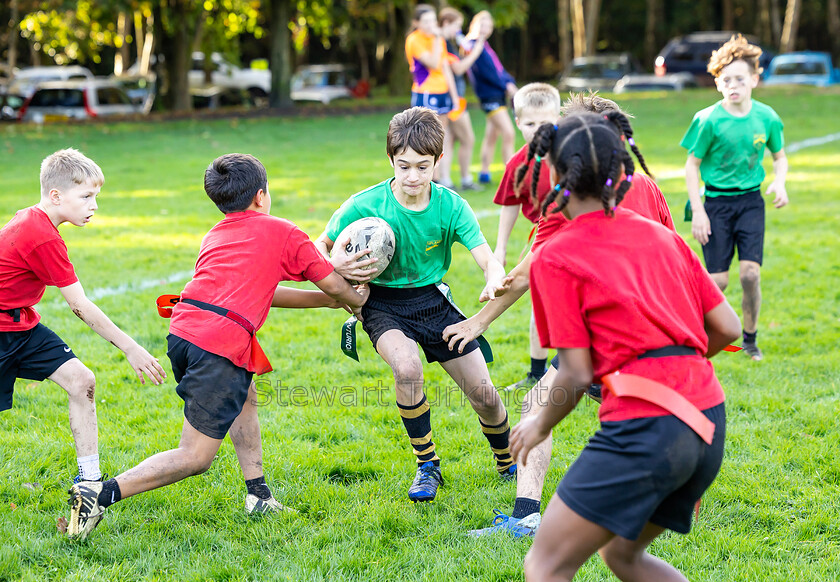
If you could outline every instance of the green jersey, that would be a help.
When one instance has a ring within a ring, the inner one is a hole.
[[[772,108],[752,99],[750,113],[741,117],[734,116],[725,110],[721,101],[697,113],[680,144],[696,157],[701,159],[700,174],[706,186],[705,196],[710,197],[721,195],[738,195],[759,187],[765,176],[762,160],[766,146],[773,154],[784,148],[783,124],[780,118]]]
[[[335,242],[341,231],[349,224],[363,217],[378,217],[388,222],[394,233],[396,241],[395,253],[390,265],[375,279],[375,284],[388,287],[419,287],[440,282],[450,266],[452,254],[451,247],[457,241],[470,250],[486,243],[475,215],[468,203],[455,192],[431,182],[430,202],[424,210],[416,211],[406,208],[398,202],[391,188],[392,177],[382,182],[352,196],[333,214],[326,228],[327,236]]]

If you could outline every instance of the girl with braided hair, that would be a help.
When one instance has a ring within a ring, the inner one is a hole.
[[[543,346],[557,349],[558,370],[549,386],[548,403],[538,414],[521,421],[511,435],[512,453],[525,465],[529,451],[548,437],[552,428],[570,412],[593,382],[603,383],[600,427],[563,478],[548,507],[525,562],[526,580],[569,580],[596,550],[620,580],[687,580],[677,569],[647,553],[647,546],[666,529],[688,534],[694,506],[715,478],[722,462],[725,427],[724,394],[709,359],[741,333],[738,318],[690,248],[674,231],[618,206],[634,179],[635,165],[614,128],[615,116],[581,114],[539,128],[529,153],[537,164],[548,163],[553,189],[542,205],[545,211],[554,204],[570,223],[535,253],[530,276],[536,322]]]

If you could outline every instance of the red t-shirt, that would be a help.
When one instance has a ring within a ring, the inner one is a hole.
[[[617,208],[612,219],[599,210],[579,216],[536,253],[531,269],[531,289],[536,323],[542,345],[554,348],[589,348],[596,381],[617,370],[646,377],[673,388],[702,410],[723,403],[724,394],[709,360],[699,355],[637,360],[637,356],[646,351],[672,345],[693,347],[705,354],[709,339],[704,329],[704,315],[724,301],[724,297],[693,252],[678,234],[627,209]],[[606,390],[599,414],[602,422],[669,414],[665,410],[649,402],[630,398],[617,398]]]
[[[76,283],[78,279],[68,255],[67,247],[58,230],[44,211],[35,205],[17,212],[10,222],[0,230],[0,309],[21,309],[20,322],[13,322],[13,317],[5,313],[0,313],[0,331],[23,331],[31,329],[39,323],[40,316],[32,307],[41,300],[47,285],[61,288]]]
[[[675,231],[675,226],[666,200],[656,183],[649,177],[641,173],[635,173],[632,183],[619,206],[623,208],[632,210],[645,217],[662,224]],[[553,205],[549,208],[547,217],[540,216],[537,228],[537,232],[531,250],[534,252],[570,222],[560,213],[550,213],[557,206]]]
[[[334,271],[331,265],[320,253],[306,234],[289,221],[258,212],[249,210],[229,214],[211,229],[203,239],[192,280],[188,282],[180,297],[206,302],[232,311],[247,319],[257,330],[263,325],[269,312],[277,284],[282,281],[320,281]],[[252,360],[250,334],[237,323],[221,315],[184,303],[178,303],[173,310],[170,326],[171,333],[207,351],[226,358],[238,366],[255,372],[256,366]]]
[[[508,162],[494,199],[494,203],[503,206],[510,206],[521,205],[522,215],[535,224],[540,218],[540,207],[535,205],[531,197],[531,185],[533,164],[529,167],[519,191],[517,192],[514,187],[517,169],[527,160],[528,146],[526,143]],[[542,200],[551,188],[550,182],[549,167],[548,163],[542,163],[539,178],[537,191],[539,199]]]

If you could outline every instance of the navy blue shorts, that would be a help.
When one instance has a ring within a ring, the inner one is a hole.
[[[480,100],[480,104],[483,112],[488,115],[495,112],[500,109],[506,107],[506,95],[501,95],[496,97],[483,99]]]
[[[17,332],[0,332],[0,411],[12,408],[15,378],[21,378],[39,381],[49,378],[62,364],[77,357],[61,338],[51,330],[39,322],[35,327],[29,330]]]
[[[167,354],[170,359],[174,377],[177,383],[176,393],[184,400],[184,415],[191,426],[203,434],[215,439],[223,439],[240,413],[247,399],[253,373],[235,365],[228,359],[206,351],[179,337],[169,333],[167,338],[168,344]]]
[[[397,329],[421,346],[428,362],[444,362],[463,356],[480,347],[475,339],[466,344],[462,353],[449,349],[448,343],[442,339],[443,330],[448,326],[466,319],[433,284],[417,288],[388,288],[370,284],[371,294],[362,309],[362,326],[369,336],[375,349],[381,335],[392,329]]]
[[[723,403],[702,412],[716,425],[712,446],[708,445],[690,428],[674,416],[651,417],[603,423],[565,475],[557,488],[557,494],[571,509],[584,518],[601,526],[623,538],[635,540],[648,522],[684,534],[689,532],[694,506],[714,480],[722,463],[725,435],[725,407]]]
[[[728,272],[736,247],[739,261],[752,261],[762,265],[765,227],[765,204],[759,188],[743,194],[733,195],[706,196],[704,207],[710,221],[711,235],[707,244],[702,247],[706,268],[709,273]]]
[[[453,106],[452,99],[449,93],[436,94],[426,93],[420,93],[412,92],[411,99],[411,107],[419,106],[429,109],[439,115],[443,115],[448,113],[453,110]]]

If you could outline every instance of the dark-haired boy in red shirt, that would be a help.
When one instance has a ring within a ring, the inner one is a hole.
[[[48,285],[57,287],[74,313],[100,335],[122,351],[142,382],[145,373],[154,384],[159,384],[166,376],[157,359],[123,332],[94,304],[87,298],[68,255],[67,247],[57,227],[66,221],[78,227],[88,224],[97,209],[96,198],[104,182],[104,175],[97,164],[76,150],[64,149],[49,156],[41,163],[41,201],[36,205],[19,211],[0,231],[0,411],[12,408],[14,383],[17,377],[40,381],[49,378],[67,391],[69,398],[69,422],[75,443],[79,473],[75,480],[100,480],[94,375],[76,356],[58,335],[41,323],[34,306],[41,300]]]
[[[67,534],[85,538],[101,520],[105,508],[122,499],[202,473],[210,467],[225,435],[229,432],[247,485],[246,511],[250,513],[284,509],[273,497],[264,479],[259,423],[252,377],[272,370],[254,335],[267,318],[270,307],[310,307],[347,305],[358,310],[364,304],[368,291],[357,292],[338,274],[305,234],[289,221],[269,215],[271,204],[265,169],[253,155],[229,154],[216,159],[205,172],[205,191],[225,216],[203,239],[192,281],[188,282],[172,313],[168,351],[179,394],[184,401],[184,422],[179,447],[151,457],[108,482],[81,482],[70,489],[71,516]],[[277,287],[278,282],[310,280],[324,292]]]

